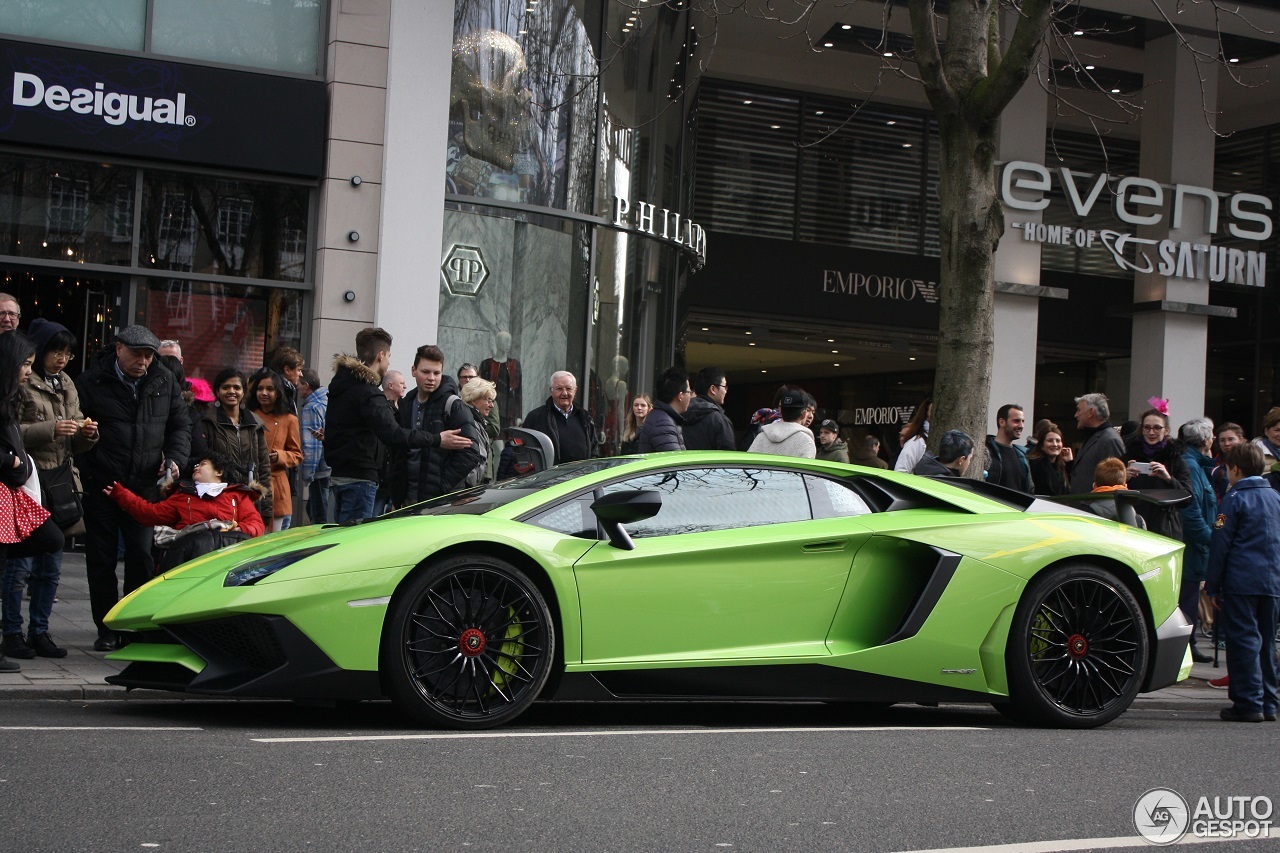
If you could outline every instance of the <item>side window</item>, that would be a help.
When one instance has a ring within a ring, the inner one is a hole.
[[[528,520],[530,524],[566,535],[582,538],[597,538],[596,519],[590,508],[592,499],[589,493],[544,511]]]
[[[873,511],[864,498],[846,483],[818,476],[806,475],[805,480],[807,484],[815,518],[829,518],[848,517],[869,514]]]
[[[750,468],[717,468],[676,470],[644,475],[606,487],[606,492],[635,489],[657,491],[662,495],[662,508],[655,517],[625,526],[631,536],[637,538],[742,528],[811,519],[808,496],[801,475],[790,472]]]

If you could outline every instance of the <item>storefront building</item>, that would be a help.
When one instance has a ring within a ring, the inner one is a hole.
[[[277,345],[297,346],[322,373],[369,323],[393,332],[395,366],[406,371],[418,344],[440,343],[451,371],[468,361],[499,384],[499,412],[508,425],[545,400],[552,371],[569,369],[612,451],[629,401],[669,362],[730,371],[729,413],[738,426],[786,380],[806,386],[846,428],[889,436],[932,387],[938,317],[937,129],[916,83],[886,74],[866,35],[879,25],[874,9],[820,7],[801,37],[781,24],[736,14],[714,20],[682,3],[604,0],[356,0],[250,4],[137,0],[131,3],[14,3],[0,17],[0,225],[0,288],[20,296],[25,317],[51,316],[78,331],[90,352],[125,322],[147,322],[160,336],[182,339],[192,375],[210,374],[230,362],[250,369]],[[1175,422],[1202,414],[1242,422],[1251,433],[1273,401],[1280,342],[1272,203],[1280,197],[1275,85],[1256,76],[1280,50],[1280,13],[1245,4],[1253,25],[1222,40],[1197,18],[1184,36],[1239,63],[1198,64],[1171,33],[1094,9],[1082,36],[1112,92],[1074,91],[1071,111],[1032,80],[1005,115],[1000,154],[1007,220],[998,256],[997,340],[990,409],[1014,400],[1070,429],[1074,395],[1105,390],[1120,416],[1139,414],[1148,397],[1168,397]],[[1123,100],[1145,105],[1142,115],[1093,132],[1086,116]]]

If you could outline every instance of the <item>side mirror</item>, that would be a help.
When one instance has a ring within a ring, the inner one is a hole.
[[[523,476],[550,468],[555,458],[554,446],[546,433],[521,427],[508,427],[503,432],[503,437],[514,449],[516,457],[514,468],[518,476]]]
[[[605,494],[597,488],[591,509],[603,526],[613,546],[623,550],[634,550],[634,544],[622,525],[654,517],[660,510],[662,502],[660,493],[652,491],[628,490]]]

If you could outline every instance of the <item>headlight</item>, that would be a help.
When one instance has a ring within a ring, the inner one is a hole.
[[[275,555],[250,562],[228,572],[224,582],[225,587],[251,585],[299,561],[331,548],[334,544],[329,544]]]

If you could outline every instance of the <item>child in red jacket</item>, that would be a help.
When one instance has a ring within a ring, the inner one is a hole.
[[[126,511],[136,521],[145,525],[165,525],[179,530],[193,524],[216,520],[230,523],[230,530],[238,530],[250,538],[262,535],[265,528],[263,520],[253,503],[261,494],[249,486],[227,481],[235,478],[236,467],[228,457],[215,453],[207,453],[200,459],[193,472],[193,482],[183,482],[167,497],[157,503],[149,503],[116,481],[102,491]]]

